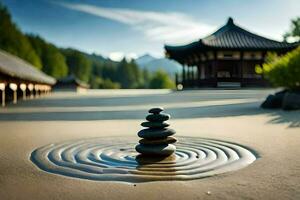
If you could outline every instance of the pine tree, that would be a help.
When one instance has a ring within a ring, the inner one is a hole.
[[[0,2],[0,48],[27,61],[39,69],[41,69],[42,65],[41,61],[31,44],[27,37],[22,33],[16,25],[12,22],[11,17],[6,7],[4,7]]]

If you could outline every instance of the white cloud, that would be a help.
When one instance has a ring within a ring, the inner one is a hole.
[[[117,61],[117,62],[122,60],[125,56],[126,60],[130,61],[128,60],[136,59],[138,57],[136,53],[130,53],[126,54],[123,52],[113,52],[109,54],[109,59],[114,60],[112,61]]]
[[[109,59],[113,60],[114,61],[120,61],[124,58],[125,54],[122,52],[113,52],[109,54]]]
[[[139,56],[135,53],[128,53],[126,56],[126,58],[131,59],[129,60],[133,59],[137,59],[138,57]]]
[[[161,12],[143,11],[130,9],[112,8],[108,8],[96,6],[85,4],[63,3],[57,3],[66,8],[82,12],[119,22],[130,26],[135,29],[144,33],[146,37],[152,40],[165,42],[168,43],[182,43],[201,38],[215,29],[215,27],[196,21],[189,16],[181,13],[173,12]]]

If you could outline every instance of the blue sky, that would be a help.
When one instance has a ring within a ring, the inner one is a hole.
[[[289,28],[291,18],[300,17],[300,0],[178,0],[66,0],[62,1],[56,0],[0,0],[7,6],[12,14],[14,20],[23,31],[38,34],[60,47],[73,47],[89,53],[93,52],[116,59],[124,54],[131,56],[141,55],[148,53],[158,57],[163,57],[163,44],[184,44],[205,36],[224,24],[229,16],[233,17],[237,24],[251,31],[276,40],[282,40],[282,36]]]

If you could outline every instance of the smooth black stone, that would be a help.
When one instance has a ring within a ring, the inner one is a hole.
[[[164,156],[168,156],[172,154],[176,151],[176,147],[175,146],[171,144],[165,145],[148,145],[138,144],[135,148],[137,152],[138,152],[144,155],[149,155]]]
[[[173,135],[177,132],[175,130],[171,129],[163,128],[165,129],[154,129],[146,128],[148,129],[143,129],[138,132],[138,136],[142,138],[149,139],[156,139],[165,138],[169,136]]]
[[[151,139],[153,140],[147,139],[143,139],[139,140],[140,145],[141,144],[150,145],[167,144],[172,144],[177,142],[177,139],[174,137],[170,136],[166,138],[156,139]]]
[[[171,124],[169,124],[165,122],[143,122],[142,121],[141,126],[145,127],[154,128],[164,128],[169,126]]]
[[[170,119],[170,115],[168,114],[161,113],[159,114],[151,114],[146,117],[146,121],[147,120],[151,122],[161,122],[166,121]]]
[[[287,90],[285,90],[275,93],[275,95],[269,95],[266,99],[261,105],[262,108],[281,108],[282,106],[284,97],[287,92]]]
[[[282,107],[285,110],[299,110],[300,108],[300,91],[298,92],[287,92],[284,97]]]
[[[148,111],[149,113],[158,114],[163,111],[165,110],[161,107],[155,107],[157,108],[152,108]]]

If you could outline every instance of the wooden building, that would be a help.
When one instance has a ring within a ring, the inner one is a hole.
[[[23,60],[4,51],[0,50],[0,93],[1,99],[0,101],[3,107],[7,101],[12,101],[13,103],[17,103],[18,96],[23,99],[32,98],[37,95],[49,93],[53,84],[54,85],[56,81],[55,79],[47,75],[40,71],[30,64]]]
[[[178,84],[182,84],[185,87],[208,87],[233,86],[243,87],[246,86],[266,86],[268,83],[263,76],[256,73],[255,68],[256,65],[260,65],[264,62],[268,52],[275,52],[279,54],[283,54],[297,47],[300,43],[291,43],[274,41],[250,32],[236,25],[231,17],[226,24],[215,32],[208,36],[195,42],[182,46],[171,46],[165,45],[166,57],[177,61],[183,65],[181,77],[177,79]]]
[[[80,80],[75,76],[74,75],[70,75],[66,77],[58,80],[53,89],[56,91],[58,91],[83,92],[89,89],[90,87],[88,84]]]

